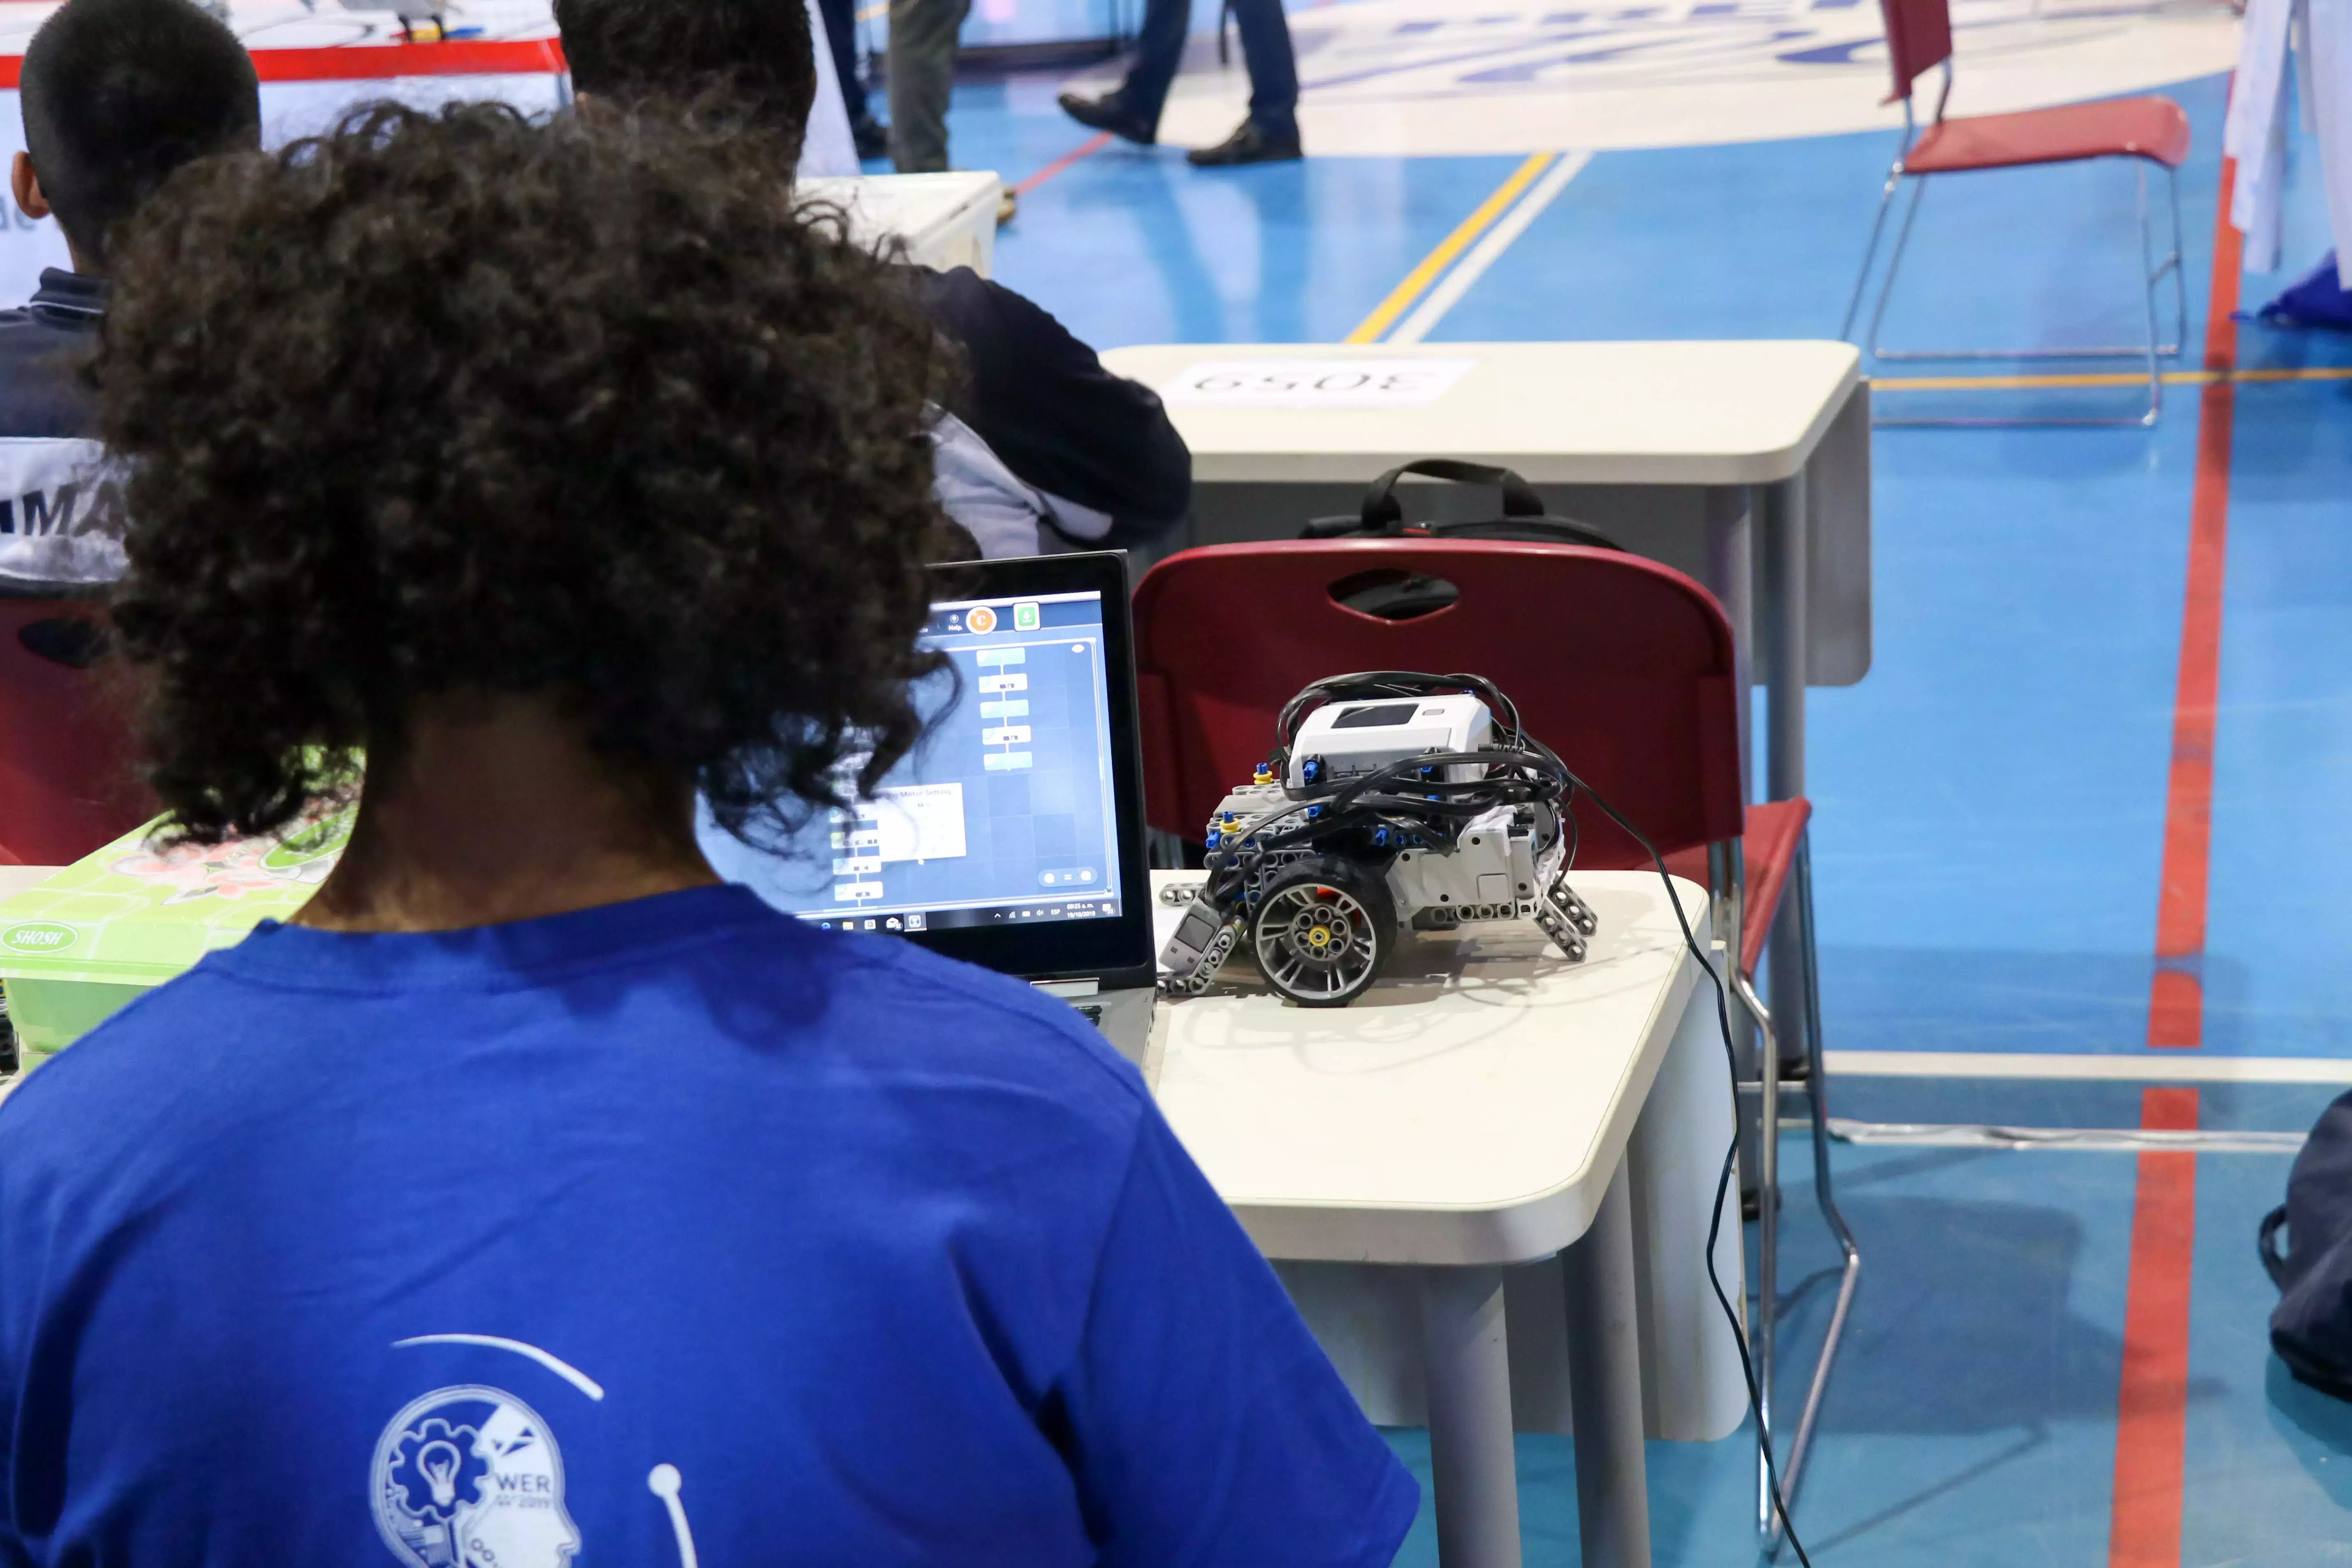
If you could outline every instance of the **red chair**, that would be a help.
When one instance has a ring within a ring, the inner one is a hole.
[[[1806,800],[1744,805],[1731,630],[1716,599],[1684,574],[1623,552],[1574,546],[1498,542],[1367,540],[1216,545],[1181,552],[1154,565],[1136,590],[1136,645],[1149,823],[1195,843],[1227,791],[1266,756],[1282,705],[1310,681],[1358,669],[1469,670],[1495,680],[1517,706],[1523,725],[1648,837],[1675,872],[1711,889],[1717,941],[1739,956],[1731,984],[1760,1030],[1759,1310],[1753,1335],[1768,1418],[1777,1283],[1779,1047],[1752,981],[1774,918],[1785,906],[1799,922],[1805,986],[1815,985]],[[1832,1191],[1820,1029],[1805,1026],[1818,1200],[1845,1257],[1839,1295],[1784,1475],[1784,1496],[1791,1499],[1858,1278],[1859,1254]],[[1646,868],[1653,863],[1633,838],[1588,805],[1578,809],[1580,868]],[[1347,606],[1339,597],[1417,578],[1412,618],[1386,619]]]
[[[1851,339],[1890,205],[1902,181],[1913,180],[1912,194],[1871,318],[1869,353],[1881,361],[2146,358],[2149,405],[2142,415],[2127,417],[2037,420],[1881,418],[1877,423],[1914,425],[1997,425],[2012,424],[2154,425],[2161,413],[2163,384],[2159,361],[2179,354],[2187,329],[2177,171],[2190,148],[2189,122],[2179,104],[2161,95],[2104,100],[1988,116],[1948,119],[1953,51],[1948,0],[1881,0],[1894,86],[1889,100],[1904,104],[1905,126],[1840,335]],[[1887,351],[1881,343],[1881,329],[1889,296],[1929,176],[2109,158],[2134,159],[2147,338],[2143,344],[1993,350]],[[2169,186],[2172,237],[2168,258],[2150,272],[2151,226],[2147,178],[2150,163],[2164,168]],[[1923,132],[1915,126],[1912,96],[1916,78],[1940,65],[1943,78],[1934,121]],[[2158,322],[2157,286],[2168,271],[2177,295],[2174,341],[2162,343]]]
[[[104,644],[103,606],[94,600],[0,599],[0,863],[52,866],[71,863],[136,826],[154,813],[154,802],[134,777],[126,710],[95,668]]]

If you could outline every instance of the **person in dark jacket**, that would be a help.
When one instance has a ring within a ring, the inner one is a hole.
[[[55,216],[68,244],[72,270],[44,268],[38,289],[26,306],[0,313],[0,592],[47,594],[81,590],[113,581],[123,570],[121,544],[100,500],[103,458],[79,371],[105,313],[107,235],[173,171],[199,155],[227,147],[257,147],[260,123],[256,72],[247,53],[222,23],[185,0],[69,0],[37,30],[23,59],[19,89],[27,150],[14,156],[9,183],[17,207],[31,219]]]
[[[1147,542],[1183,519],[1190,503],[1191,456],[1154,392],[1105,370],[1095,352],[1042,308],[1015,292],[961,267],[946,272],[916,268],[916,292],[936,328],[964,349],[971,373],[967,395],[940,419],[935,431],[940,501],[989,556],[1034,553],[1041,544],[1040,525],[1073,542],[1115,548]],[[668,0],[558,0],[554,9],[575,89],[585,101],[687,96],[724,86],[778,134],[799,137],[815,90],[805,8],[794,0],[705,0],[684,9]]]

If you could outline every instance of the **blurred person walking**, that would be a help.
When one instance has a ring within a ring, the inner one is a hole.
[[[1303,155],[1296,112],[1299,89],[1294,51],[1281,0],[1230,0],[1252,89],[1248,116],[1223,143],[1186,153],[1194,166],[1225,166],[1296,160]],[[1165,102],[1181,59],[1191,18],[1190,0],[1148,0],[1134,62],[1120,88],[1096,99],[1067,91],[1059,96],[1059,107],[1081,124],[1145,145],[1154,143]],[[939,0],[893,0],[897,4],[934,4]]]

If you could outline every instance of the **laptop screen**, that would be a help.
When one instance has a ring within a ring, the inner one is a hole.
[[[920,644],[947,655],[950,665],[914,688],[927,732],[866,799],[814,814],[782,854],[750,847],[703,817],[698,837],[715,868],[778,909],[826,929],[895,933],[1013,973],[1104,973],[1149,963],[1149,909],[1132,902],[1141,883],[1139,781],[1135,777],[1132,670],[1123,567],[1115,555],[1076,555],[963,567],[934,603]],[[837,787],[849,796],[864,756],[847,758]]]

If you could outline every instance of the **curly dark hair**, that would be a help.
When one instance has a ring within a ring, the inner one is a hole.
[[[362,755],[394,763],[418,702],[481,692],[551,698],[625,777],[691,777],[730,831],[772,843],[835,794],[829,773],[870,748],[859,782],[869,789],[921,732],[908,686],[940,662],[917,647],[929,597],[924,565],[953,538],[933,501],[925,403],[947,373],[944,349],[883,261],[844,241],[839,219],[792,205],[783,143],[676,114],[530,120],[493,104],[419,111],[383,103],[278,153],[226,156],[184,170],[122,230],[115,296],[94,368],[106,444],[125,462],[128,574],[114,604],[121,649],[143,679],[148,777],[184,837],[205,842],[279,829],[315,802],[348,795]]]

